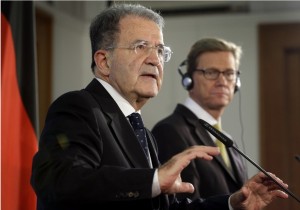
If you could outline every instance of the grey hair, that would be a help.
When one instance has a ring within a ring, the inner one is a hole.
[[[110,7],[106,9],[96,16],[93,20],[90,26],[90,37],[92,52],[92,60],[91,67],[94,72],[95,63],[93,57],[96,51],[100,49],[106,49],[110,47],[115,45],[115,44],[118,39],[118,35],[120,31],[119,24],[121,19],[127,16],[131,15],[141,17],[154,22],[159,26],[161,30],[163,30],[164,24],[164,20],[162,16],[158,13],[150,9],[138,4],[115,4]]]

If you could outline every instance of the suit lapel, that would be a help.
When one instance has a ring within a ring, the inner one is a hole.
[[[111,122],[111,131],[117,136],[116,141],[118,141],[120,145],[123,149],[126,154],[131,161],[136,167],[149,167],[149,165],[148,160],[147,160],[143,150],[132,128],[122,113],[123,116],[120,117],[115,115]],[[136,157],[138,156],[139,158]]]
[[[175,110],[175,112],[176,112],[184,118],[189,126],[194,129],[194,134],[195,132],[196,138],[195,138],[199,143],[199,145],[212,146],[216,146],[213,140],[206,130],[203,128],[198,119],[196,115],[189,110],[189,109],[182,105],[178,105]],[[224,171],[231,177],[234,182],[237,182],[233,172],[229,170],[225,164],[225,163],[220,155],[214,157],[214,158],[221,166]]]
[[[243,157],[241,157],[241,155],[233,149],[229,147],[228,152],[230,159],[234,159],[236,161],[232,161],[232,169],[234,174],[235,172],[235,175],[237,182],[241,184],[241,185],[248,179],[247,174],[246,174],[242,172],[246,171],[246,167],[243,161]]]
[[[92,95],[98,103],[103,113],[106,117],[107,121],[107,125],[108,125],[112,134],[115,138],[114,139],[120,146],[122,151],[124,151],[125,155],[130,163],[135,167],[149,167],[149,164],[140,145],[134,132],[131,126],[126,118],[119,108],[117,104],[101,84],[95,78],[86,88]]]
[[[149,151],[151,156],[152,164],[153,168],[155,168],[159,166],[160,164],[158,158],[157,149],[157,145],[154,137],[151,132],[147,129],[146,128],[147,136]]]
[[[213,140],[206,130],[203,128],[199,122],[198,121],[196,126],[195,124],[195,132],[197,136],[198,134],[198,138],[202,141],[203,145],[210,146],[216,146]],[[231,171],[230,168],[229,170],[225,163],[221,156],[222,155],[219,155],[214,157],[219,164],[220,164],[222,168],[232,179],[235,183],[237,181],[232,170],[234,169],[234,166]],[[232,159],[231,155],[227,148],[226,147],[230,160]],[[231,162],[232,164],[232,161]]]

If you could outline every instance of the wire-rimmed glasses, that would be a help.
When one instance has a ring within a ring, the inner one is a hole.
[[[110,47],[106,48],[107,50],[112,49],[125,49],[134,51],[136,55],[147,55],[147,56],[151,54],[152,50],[156,50],[156,52],[161,63],[162,62],[168,62],[171,58],[172,53],[171,48],[162,44],[155,46],[150,45],[148,41],[140,40],[130,45],[132,46],[126,47],[119,46],[117,47]]]

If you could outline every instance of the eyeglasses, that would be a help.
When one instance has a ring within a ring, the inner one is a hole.
[[[240,73],[241,72],[233,70],[229,70],[223,71],[223,72],[216,69],[210,68],[208,69],[195,69],[195,71],[199,71],[203,73],[204,77],[209,80],[215,80],[219,78],[220,74],[224,74],[222,75],[229,81],[237,80],[236,79],[238,75],[239,77]]]
[[[125,49],[134,51],[136,55],[145,55],[149,56],[151,54],[152,50],[156,50],[157,55],[158,55],[160,62],[168,62],[171,58],[171,54],[173,53],[169,47],[161,44],[156,46],[152,46],[146,41],[139,41],[131,45],[130,47],[108,47],[107,50],[110,49]]]

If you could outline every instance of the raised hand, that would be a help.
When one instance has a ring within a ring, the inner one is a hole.
[[[190,183],[182,182],[180,174],[184,168],[188,166],[191,161],[196,158],[201,158],[207,160],[212,160],[214,156],[219,154],[220,152],[217,147],[201,146],[193,146],[174,156],[168,161],[164,164],[158,169],[158,176],[161,192],[169,194],[182,192],[183,193],[192,193],[194,190],[194,186]]]

